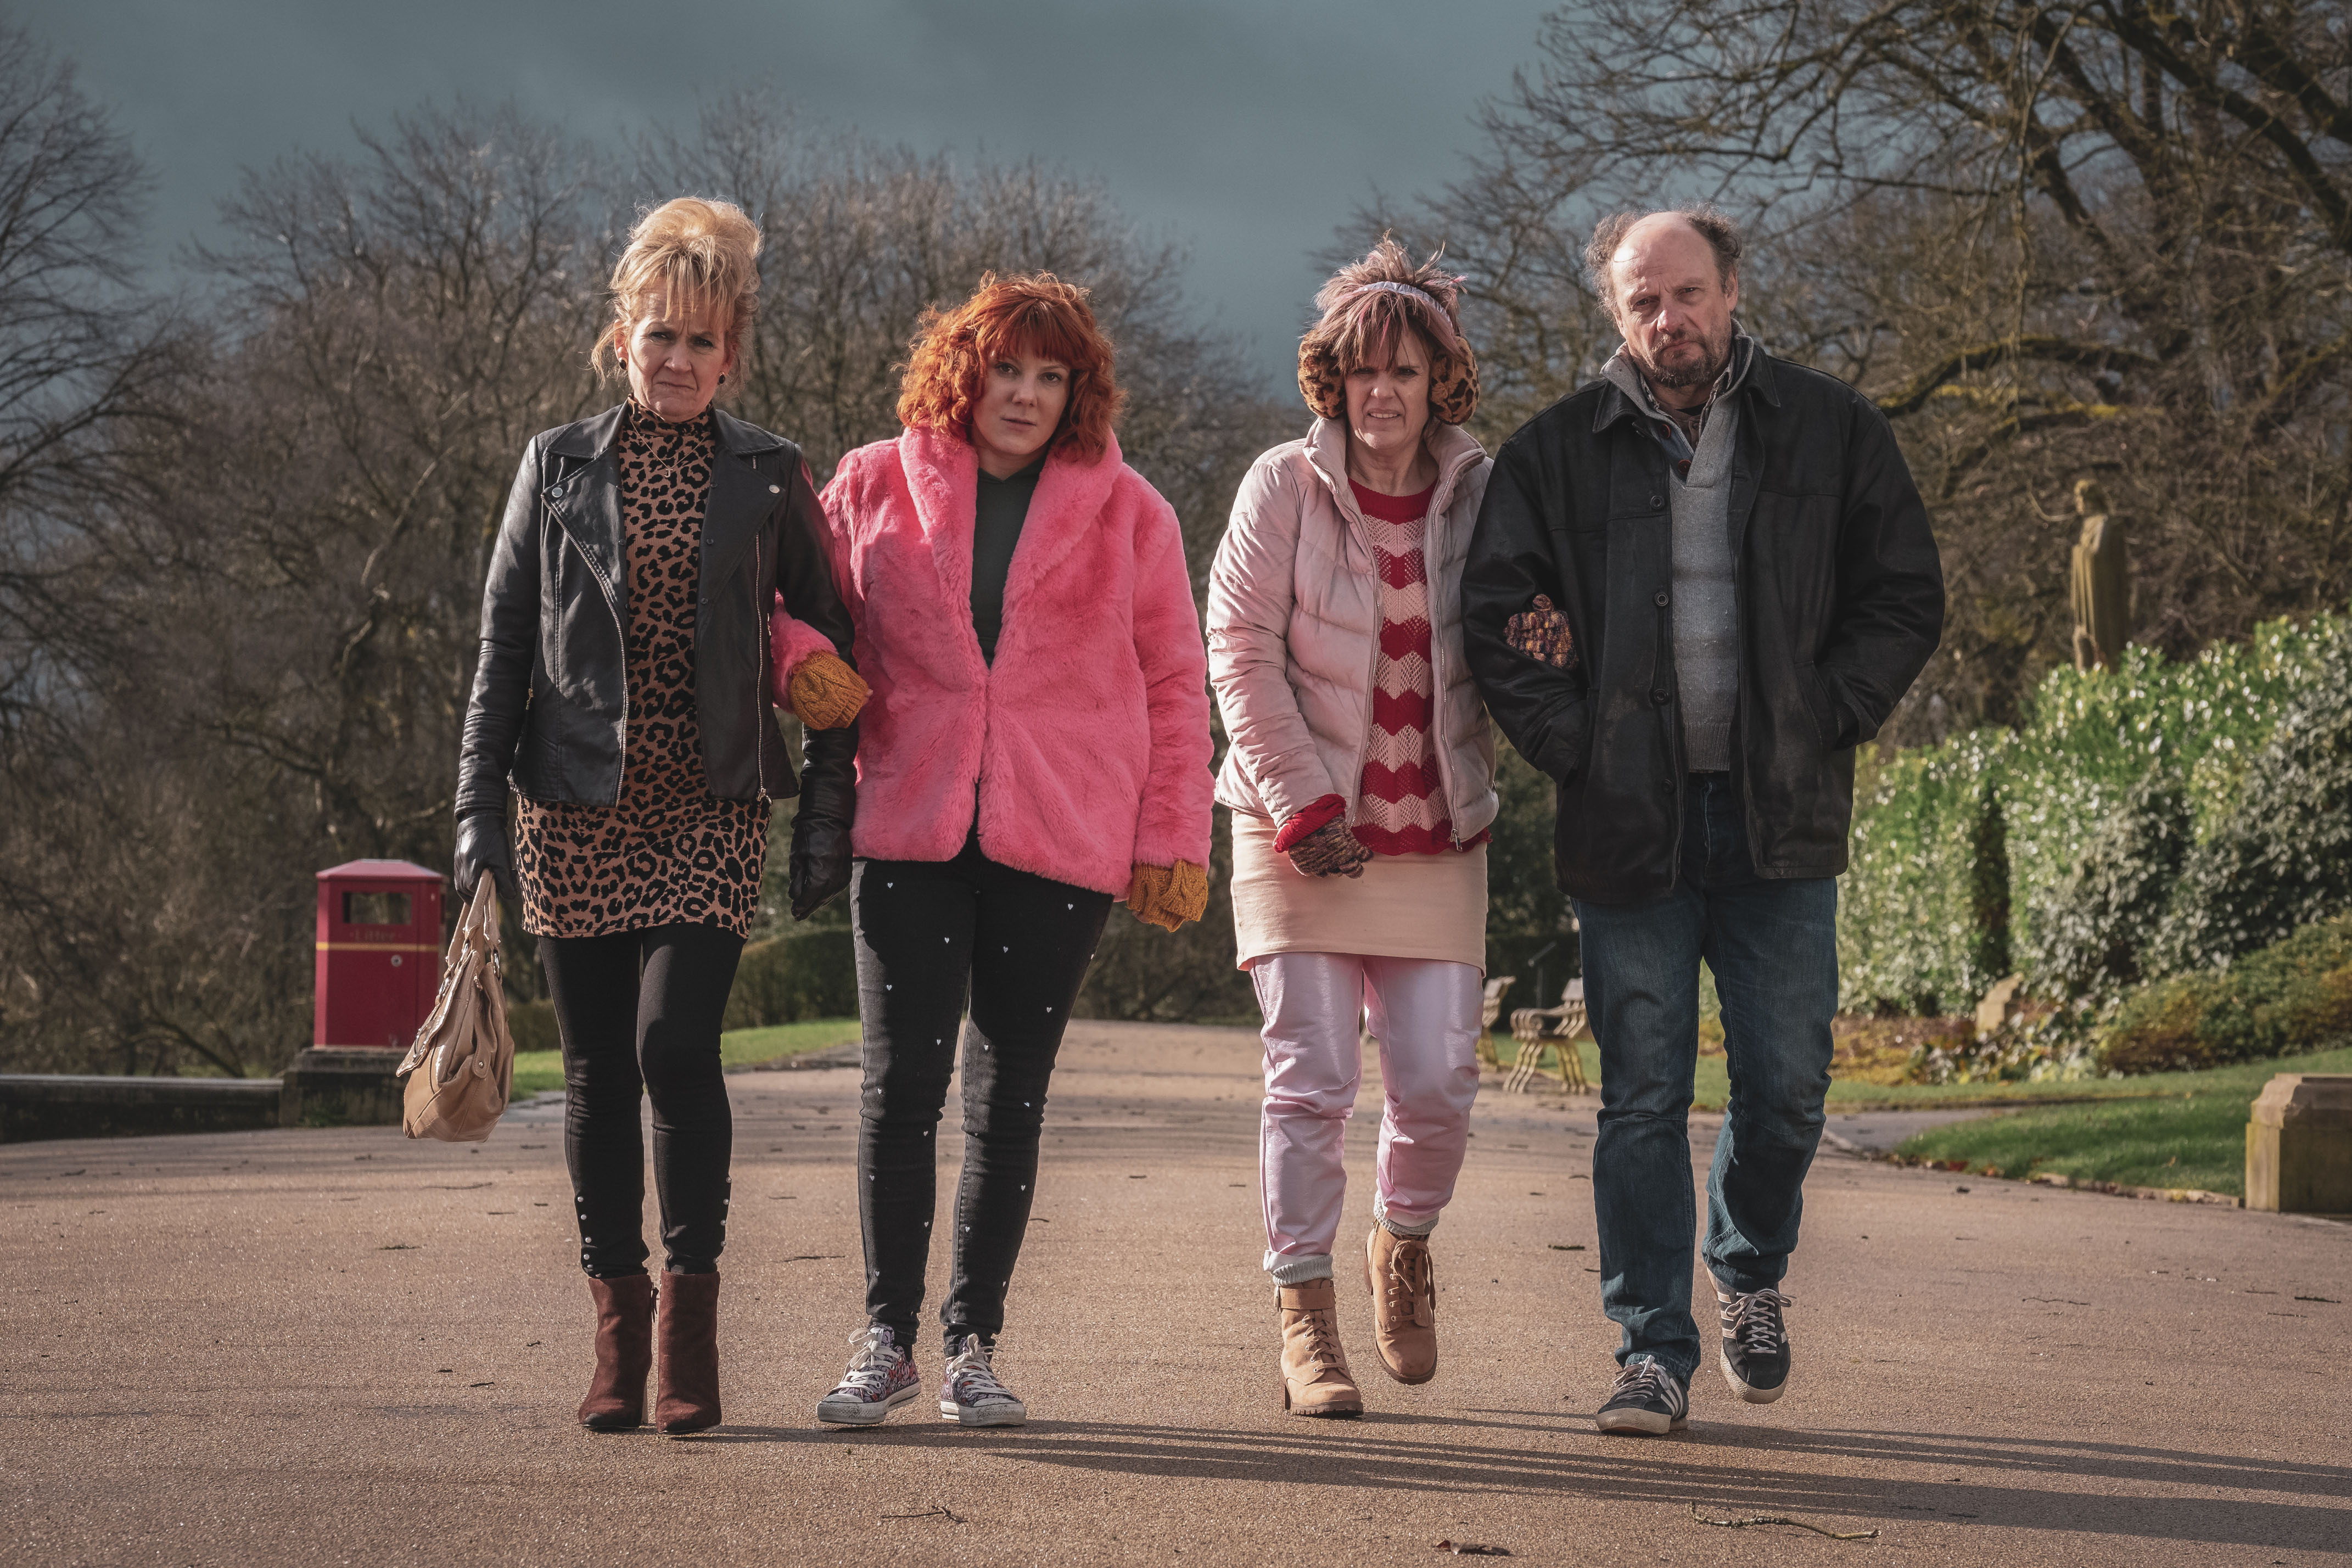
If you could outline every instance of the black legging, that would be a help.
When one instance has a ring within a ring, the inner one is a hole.
[[[565,1151],[582,1237],[582,1266],[593,1279],[642,1275],[648,1252],[643,1237],[644,1153],[640,1128],[641,1088],[653,1102],[654,1165],[667,1266],[678,1273],[714,1273],[723,1245],[730,1191],[731,1119],[719,1052],[720,1026],[743,940],[714,925],[674,924],[604,936],[539,940],[538,950],[561,1033],[566,1086]]]
[[[1066,1023],[1107,919],[1112,898],[996,864],[971,840],[948,862],[858,860],[851,893],[863,1023],[864,1082],[858,1165],[870,1318],[911,1345],[919,1316],[935,1205],[937,1129],[962,1037],[965,1150],[954,1219],[951,1283],[940,1311],[950,1342],[972,1331],[991,1342],[1003,1325],[1004,1298],[1030,1217],[1046,1089]],[[970,1028],[960,1022],[969,995]]]

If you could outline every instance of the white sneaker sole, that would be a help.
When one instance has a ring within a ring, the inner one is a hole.
[[[1026,1416],[1025,1406],[1018,1402],[994,1403],[979,1406],[966,1406],[950,1400],[940,1400],[939,1405],[941,1419],[969,1426],[1018,1426],[1025,1425]]]
[[[858,1426],[882,1424],[897,1409],[920,1396],[920,1384],[915,1384],[898,1391],[881,1402],[822,1400],[816,1409],[817,1421],[827,1425]]]
[[[1768,1405],[1777,1401],[1787,1389],[1785,1380],[1780,1385],[1769,1389],[1757,1389],[1744,1383],[1735,1373],[1727,1352],[1718,1350],[1719,1367],[1728,1385],[1738,1398],[1752,1405]]]
[[[1688,1416],[1670,1417],[1662,1413],[1630,1408],[1597,1413],[1595,1418],[1597,1429],[1606,1434],[1663,1436],[1673,1430],[1687,1428]]]

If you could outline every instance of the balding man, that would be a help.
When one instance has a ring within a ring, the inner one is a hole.
[[[1470,662],[1489,710],[1519,752],[1558,783],[1555,869],[1580,918],[1585,994],[1602,1058],[1602,1108],[1592,1170],[1604,1310],[1622,1328],[1618,1376],[1595,1417],[1601,1431],[1662,1434],[1687,1424],[1688,1385],[1704,1352],[1690,1307],[1695,1217],[1686,1121],[1693,1093],[1702,958],[1716,976],[1731,1089],[1706,1189],[1705,1257],[1719,1303],[1721,1370],[1739,1399],[1769,1404],[1786,1390],[1790,1359],[1780,1287],[1798,1237],[1802,1184],[1822,1130],[1838,988],[1834,879],[1847,866],[1854,747],[1872,739],[1937,645],[1944,604],[1939,561],[1925,510],[1885,416],[1844,383],[1766,354],[1737,323],[1741,237],[1727,218],[1704,208],[1608,217],[1586,251],[1591,279],[1624,339],[1601,377],[1529,420],[1497,453],[1464,574],[1464,624]]]

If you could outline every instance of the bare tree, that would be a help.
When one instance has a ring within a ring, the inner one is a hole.
[[[2345,5],[2221,0],[2166,9],[2138,0],[1604,0],[1548,19],[1536,62],[1486,115],[1488,153],[1413,226],[1474,261],[1479,279],[1528,279],[1496,290],[1489,357],[1541,367],[1571,363],[1545,339],[1572,317],[1571,241],[1606,207],[1711,197],[1750,216],[1758,237],[1743,312],[1773,347],[1857,382],[1888,410],[1936,507],[1954,592],[1948,645],[1919,689],[1974,716],[2006,717],[2040,670],[2065,658],[2064,563],[2073,482],[2095,472],[2133,519],[2143,637],[2181,653],[2267,616],[2341,603],[2352,585],[2345,402],[2352,358],[2352,16]]]
[[[1230,346],[1193,328],[1174,282],[1181,255],[1138,235],[1099,188],[1034,166],[969,167],[837,139],[810,142],[751,112],[716,112],[693,139],[660,138],[626,182],[590,150],[507,111],[425,111],[362,136],[355,160],[297,159],[249,175],[226,213],[233,239],[192,259],[209,282],[198,353],[182,353],[127,289],[136,169],[60,72],[0,70],[0,88],[63,120],[58,143],[92,159],[80,219],[32,267],[0,232],[0,276],[41,282],[0,303],[0,342],[48,342],[47,360],[1,358],[0,471],[30,475],[0,493],[9,544],[0,601],[9,745],[0,815],[0,1024],[16,1064],[244,1073],[274,1068],[308,1037],[313,872],[353,855],[446,860],[456,742],[475,657],[481,572],[518,457],[530,436],[616,398],[587,363],[605,310],[602,285],[627,205],[697,188],[739,198],[767,221],[767,305],[738,408],[807,445],[822,471],[849,446],[894,433],[898,369],[922,310],[963,297],[983,271],[1048,268],[1091,285],[1135,396],[1124,448],[1179,506],[1202,568],[1240,468],[1289,420],[1257,400]],[[1107,952],[1106,1007],[1151,1015],[1203,988],[1234,991],[1228,942],[1146,934],[1120,923]],[[516,945],[512,976],[530,990],[528,945]]]
[[[814,135],[761,95],[743,93],[715,103],[693,132],[659,134],[641,149],[637,184],[646,201],[694,189],[740,202],[764,226],[762,308],[739,402],[743,414],[803,444],[822,479],[846,449],[896,435],[898,378],[921,312],[963,300],[985,272],[1049,270],[1091,289],[1093,308],[1118,349],[1118,372],[1131,396],[1118,436],[1127,459],[1167,494],[1184,520],[1196,573],[1202,570],[1244,465],[1297,422],[1287,405],[1265,401],[1231,343],[1196,326],[1180,286],[1181,248],[1138,231],[1099,183],[1074,179],[1036,163],[969,165],[840,134]]]
[[[197,440],[226,459],[194,524],[205,533],[203,571],[240,603],[261,610],[217,628],[218,734],[310,785],[324,832],[350,854],[440,855],[454,781],[450,768],[475,647],[482,572],[520,454],[532,434],[585,413],[601,396],[586,358],[597,323],[608,202],[588,150],[514,115],[462,110],[401,119],[388,136],[362,135],[366,158],[355,165],[312,158],[250,176],[226,215],[238,242],[203,259],[227,292],[232,340],[205,392],[211,419]]]

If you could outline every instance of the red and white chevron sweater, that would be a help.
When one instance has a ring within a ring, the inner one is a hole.
[[[1432,854],[1451,849],[1453,831],[1438,772],[1433,721],[1429,587],[1423,544],[1424,524],[1435,487],[1408,497],[1388,495],[1349,481],[1374,552],[1381,621],[1372,697],[1372,721],[1362,774],[1359,818],[1351,829],[1364,847],[1380,855]]]

